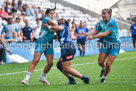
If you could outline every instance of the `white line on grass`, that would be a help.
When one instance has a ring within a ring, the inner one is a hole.
[[[103,83],[106,84],[112,84],[125,83],[135,83],[136,81],[114,81],[110,82]],[[21,86],[23,85],[19,83],[17,84],[4,84],[0,85],[1,86],[6,86],[4,87],[11,86]],[[41,85],[43,83],[30,83],[29,86],[37,85]],[[65,85],[62,83],[53,83],[50,85]],[[92,84],[96,84],[98,82],[91,82],[93,83],[89,83]],[[78,84],[83,84],[80,82],[78,82]],[[131,85],[136,86],[136,84],[133,84]],[[100,82],[99,81],[99,83],[100,83]]]
[[[134,86],[136,86],[136,84],[131,84]]]
[[[16,72],[8,73],[0,74],[0,76],[10,75],[22,73],[26,73],[28,71],[22,71],[20,72]],[[78,66],[91,64],[96,64],[98,62],[91,62],[87,63],[84,63],[71,65],[74,66]],[[128,57],[130,58],[126,58],[116,59],[117,62],[117,60],[121,61],[129,59],[136,59],[136,57]],[[34,71],[40,71],[44,69],[38,69]],[[56,67],[52,67],[52,69],[56,69]]]

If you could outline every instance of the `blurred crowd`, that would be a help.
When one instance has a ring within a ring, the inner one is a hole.
[[[6,0],[3,5],[0,5],[0,37],[8,42],[13,42],[11,41],[18,42],[31,41],[35,41],[39,38],[41,26],[41,22],[45,15],[45,10],[44,10],[39,7],[34,6],[36,5],[29,6],[28,4],[24,4],[23,5],[22,0]],[[81,21],[78,23],[75,22],[75,19],[71,20],[70,19],[66,20],[69,22],[69,27],[72,35],[72,39],[77,39],[77,36],[75,36],[75,30],[79,27],[86,27],[86,23],[82,21]],[[54,20],[58,21],[60,18],[58,13],[56,13],[54,17]],[[93,28],[90,28],[89,31],[93,31]]]

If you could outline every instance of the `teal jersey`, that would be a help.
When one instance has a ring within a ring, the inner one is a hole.
[[[111,18],[110,19],[107,24],[106,24],[104,20],[100,22],[96,25],[96,30],[100,32],[102,30],[104,31],[102,32],[108,31],[112,32],[108,35],[104,37],[104,40],[108,42],[115,43],[113,42],[117,43],[120,42],[119,34],[118,27],[118,26],[115,20]]]
[[[41,29],[41,33],[40,37],[43,38],[43,39],[48,41],[51,42],[53,41],[53,34],[55,33],[51,32],[50,31],[48,28],[44,28],[43,25],[44,23],[45,25],[45,21],[47,24],[49,20],[53,20],[49,17],[47,16],[46,15],[42,21]]]

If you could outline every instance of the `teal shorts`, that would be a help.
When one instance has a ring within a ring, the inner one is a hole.
[[[53,44],[52,42],[49,42],[45,40],[43,40],[40,38],[38,38],[35,44],[35,52],[43,54],[42,53],[49,55],[54,55]]]
[[[121,43],[108,43],[103,41],[102,44],[102,46],[100,52],[110,55],[114,56],[118,56],[118,55],[120,51],[120,49]]]

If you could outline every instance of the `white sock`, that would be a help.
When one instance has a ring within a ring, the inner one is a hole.
[[[29,78],[30,78],[32,73],[28,72],[27,71],[26,78],[24,79],[29,80]]]
[[[41,78],[43,78],[47,75],[45,73],[42,73]]]
[[[105,77],[103,73],[102,78],[102,79],[106,79],[106,75]]]
[[[101,68],[104,70],[105,70],[105,67]]]

